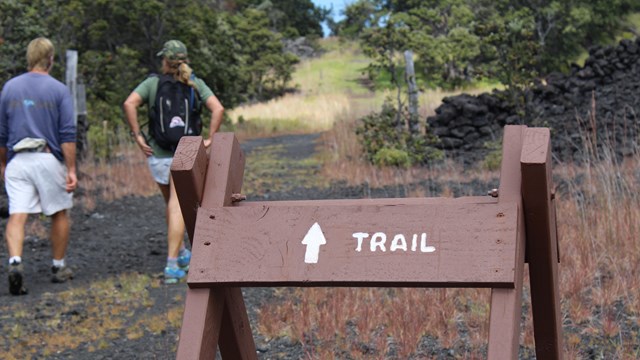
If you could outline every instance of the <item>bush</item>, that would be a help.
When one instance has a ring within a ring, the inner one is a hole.
[[[483,161],[482,167],[488,171],[492,171],[500,169],[501,164],[502,160],[502,147],[500,142],[496,141],[492,142],[485,142],[484,147],[490,150],[486,156]]]
[[[382,166],[386,166],[409,167],[411,164],[411,159],[408,153],[402,150],[390,148],[381,148],[373,157],[373,161],[375,165]]]
[[[422,132],[418,133],[411,133],[406,125],[411,123],[410,116],[407,110],[398,111],[394,106],[392,100],[387,99],[384,103],[380,112],[368,115],[361,119],[356,131],[357,136],[363,147],[366,159],[371,163],[377,165],[409,166],[417,164],[425,164],[431,161],[442,159],[443,155],[441,151],[430,146],[436,142],[434,137],[426,135]]]

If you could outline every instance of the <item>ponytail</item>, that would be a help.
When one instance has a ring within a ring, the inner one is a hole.
[[[195,89],[197,88],[192,78],[193,71],[189,65],[184,61],[182,60],[173,61],[167,60],[170,70],[170,74],[172,74],[175,80],[179,81]]]

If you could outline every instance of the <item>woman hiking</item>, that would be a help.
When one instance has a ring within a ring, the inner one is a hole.
[[[185,225],[177,198],[175,186],[170,176],[170,167],[179,138],[185,135],[199,135],[202,125],[199,117],[202,104],[211,112],[208,138],[204,140],[205,148],[210,147],[214,133],[219,130],[223,117],[224,108],[212,91],[202,79],[195,77],[188,63],[187,48],[180,40],[170,40],[165,43],[162,50],[156,55],[162,57],[161,74],[148,77],[134,89],[123,104],[124,112],[130,128],[130,133],[148,160],[148,164],[152,175],[159,187],[166,203],[167,239],[167,261],[164,271],[164,281],[168,284],[177,283],[186,276],[191,256],[190,252],[184,245]],[[140,129],[137,110],[145,103],[149,109],[149,136],[144,136]]]

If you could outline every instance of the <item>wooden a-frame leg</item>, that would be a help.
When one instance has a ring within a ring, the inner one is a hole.
[[[180,339],[176,358],[185,360],[198,359],[215,359],[218,341],[220,333],[223,315],[224,300],[224,296],[215,293],[213,289],[205,288],[199,289],[188,289],[186,294],[185,309],[183,317],[183,323],[180,334]]]
[[[551,160],[550,131],[546,128],[529,128],[525,132],[521,161],[523,180],[523,196],[525,215],[527,227],[526,232],[531,290],[532,309],[536,354],[537,359],[561,360],[563,348],[560,300],[558,284],[558,248],[557,231],[552,193]]]
[[[208,161],[201,137],[183,137],[179,145],[171,169],[188,233],[194,247],[198,246],[197,242],[198,236],[195,226],[199,206],[206,207],[231,206],[233,193],[240,193],[244,168],[244,157],[237,140],[232,133],[219,133],[214,135],[211,150],[211,155]],[[215,359],[216,349],[219,345],[221,355],[226,359],[257,359],[254,343],[241,288],[221,287],[220,288],[188,289],[177,359]],[[194,251],[193,261],[197,259],[198,254]]]
[[[249,321],[241,289],[237,287],[220,289],[225,298],[225,308],[223,312],[222,325],[224,330],[220,335],[219,344],[221,355],[223,359],[257,359],[257,355],[254,344]]]
[[[522,212],[520,157],[525,126],[505,126],[504,130],[501,172],[499,194],[499,202],[514,202],[518,204],[518,225],[516,245],[516,262],[514,266],[514,289],[492,289],[489,331],[488,359],[493,360],[501,359],[510,360],[517,359],[519,346],[521,313],[522,309],[522,294],[524,267],[525,237],[524,228],[524,220]]]

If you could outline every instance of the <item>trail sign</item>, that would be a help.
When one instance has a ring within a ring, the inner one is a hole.
[[[183,322],[177,359],[215,359],[217,345],[224,359],[256,359],[256,352],[240,286],[371,286],[394,287],[491,287],[488,359],[516,359],[519,346],[525,255],[529,265],[536,351],[537,359],[562,359],[562,339],[558,284],[558,249],[550,161],[550,134],[548,129],[507,126],[504,130],[503,153],[500,183],[497,197],[422,198],[259,202],[235,202],[240,192],[244,167],[244,156],[233,133],[215,134],[209,159],[200,137],[182,137],[171,170],[193,250]]]
[[[518,209],[516,203],[451,203],[448,198],[428,204],[399,204],[384,206],[373,200],[364,205],[360,199],[338,202],[248,202],[233,206],[199,210],[196,227],[201,230],[201,242],[195,244],[188,283],[194,287],[250,284],[254,286],[267,286],[284,283],[311,286],[321,285],[350,286],[378,285],[393,286],[419,285],[426,286],[481,283],[483,287],[513,287]],[[467,227],[455,226],[461,219],[465,219]]]

